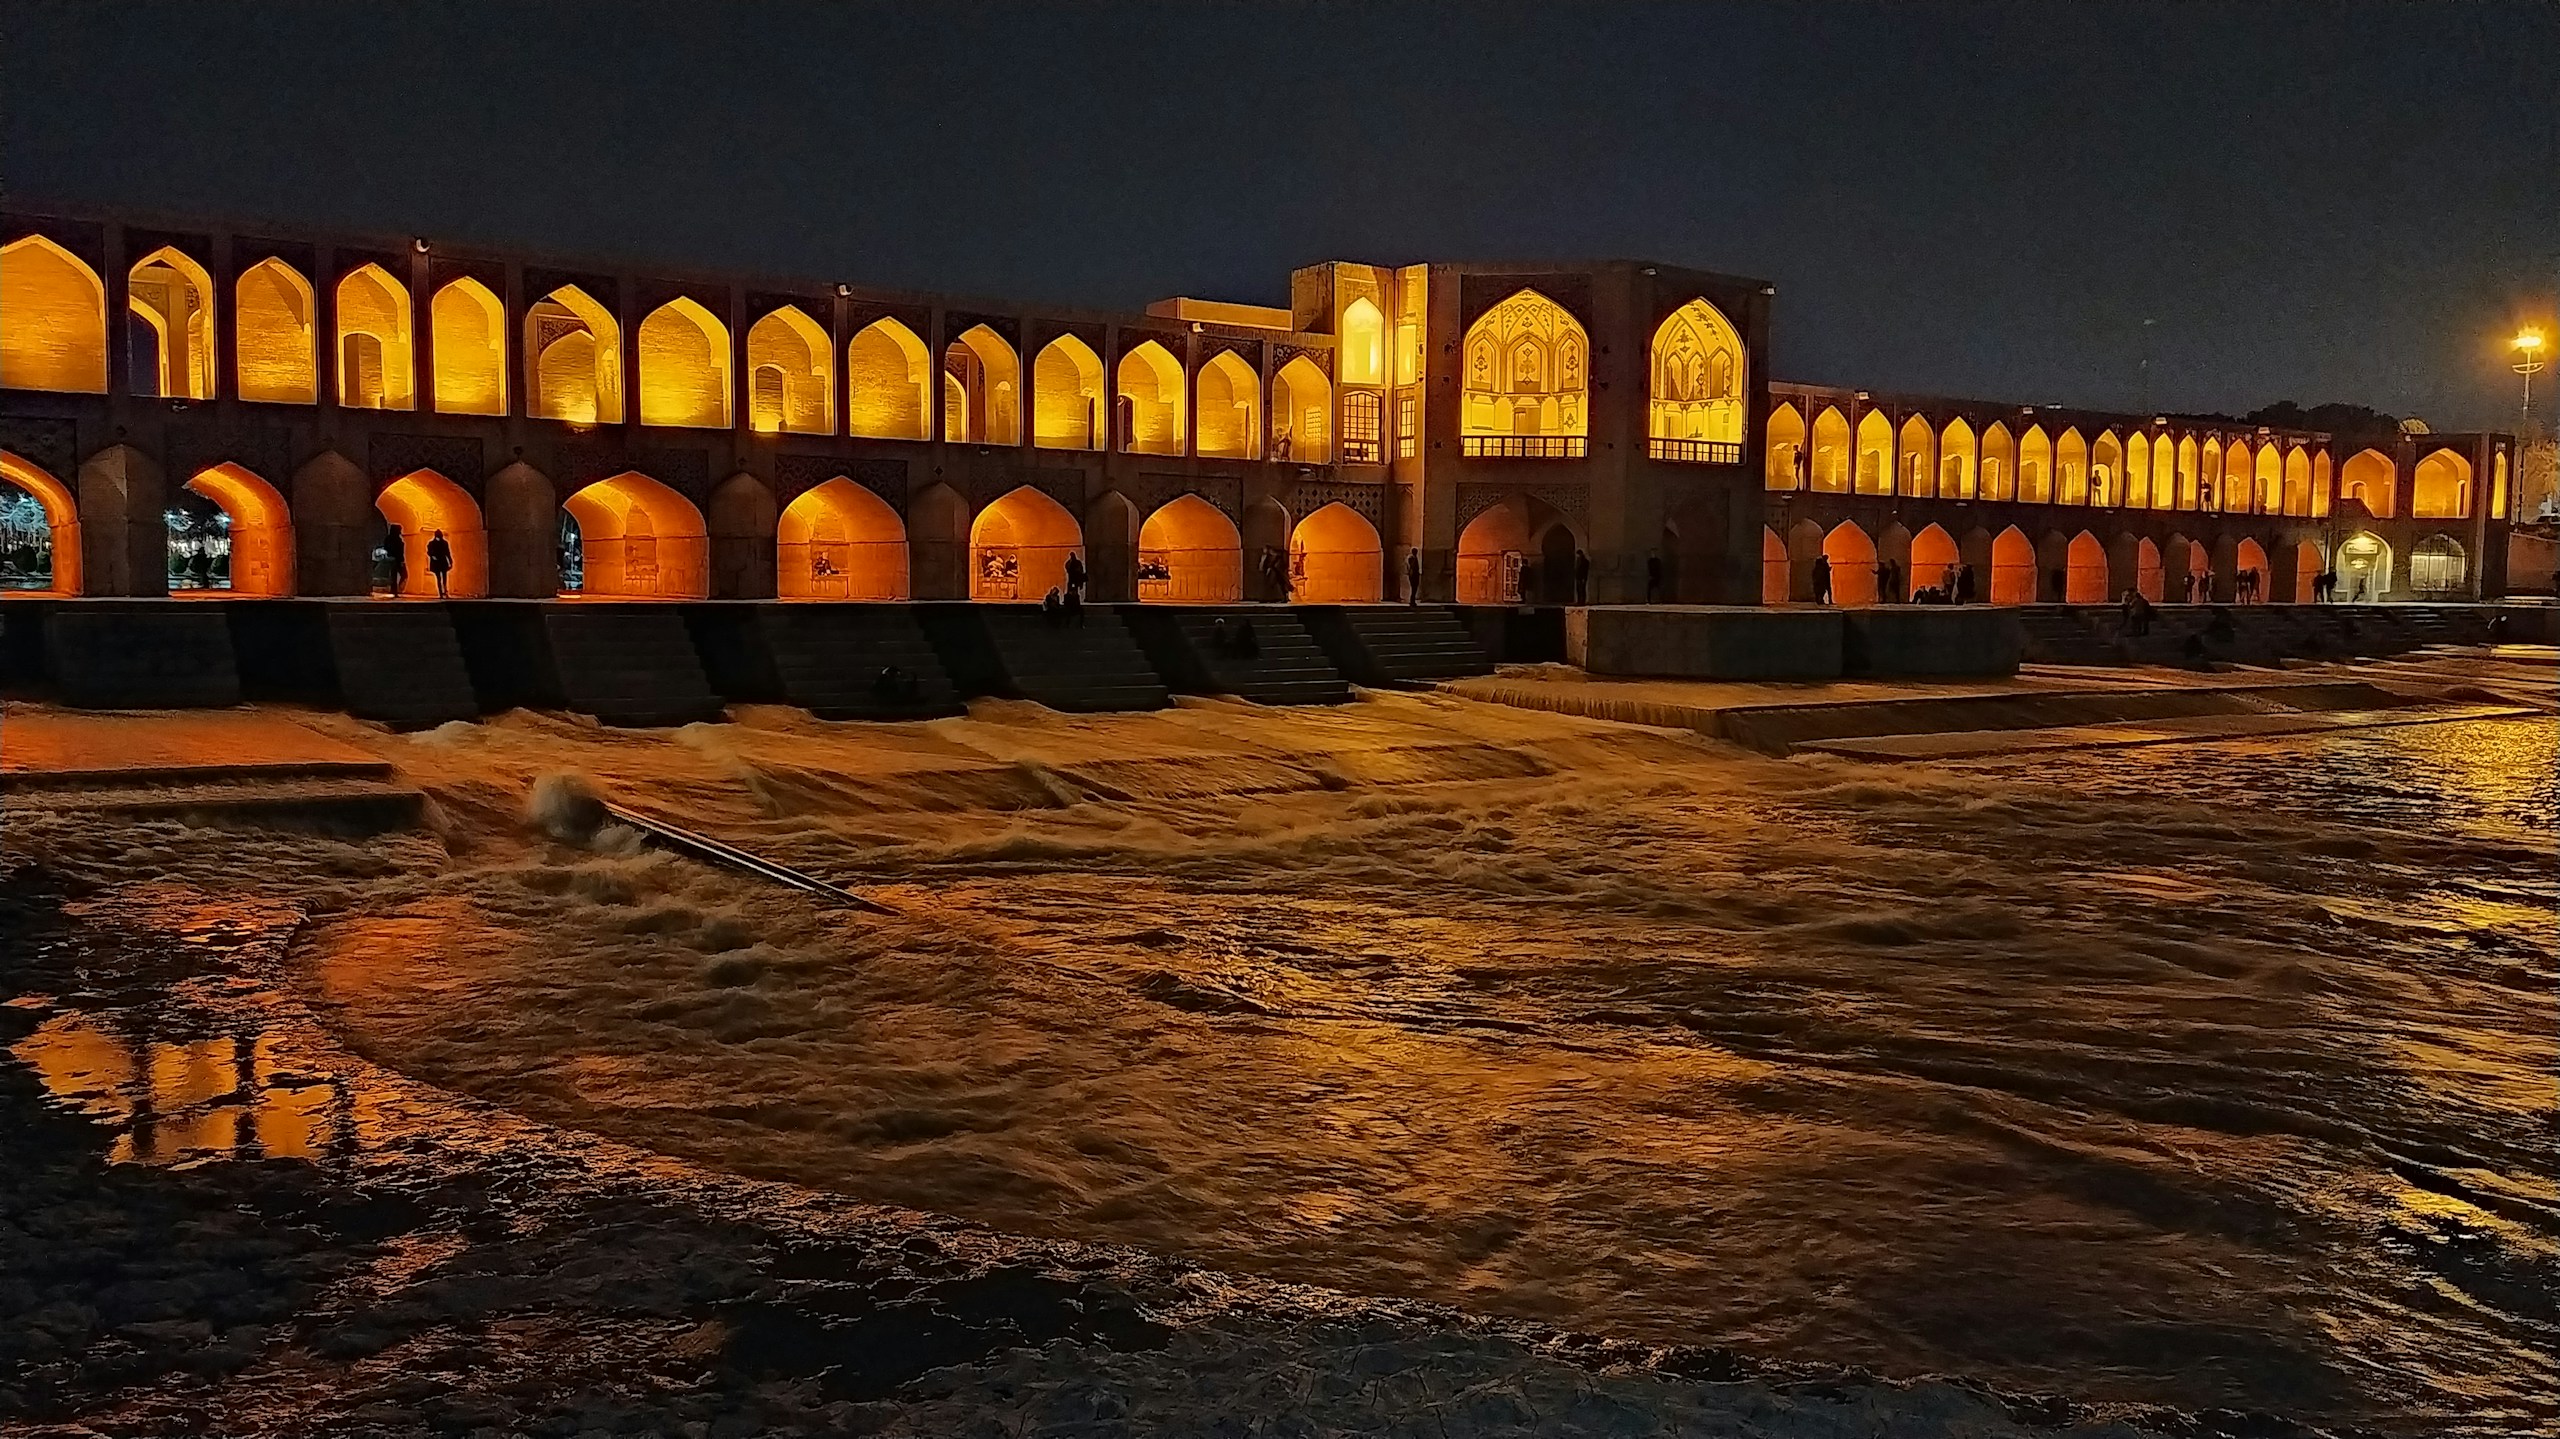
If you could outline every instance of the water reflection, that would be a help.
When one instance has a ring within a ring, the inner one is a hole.
[[[357,1142],[354,1089],[344,1079],[299,1075],[280,1063],[275,1036],[243,1033],[191,1040],[171,1040],[118,1031],[111,1020],[74,1011],[50,1019],[11,1048],[13,1055],[37,1074],[53,1095],[115,1131],[108,1157],[119,1163],[172,1164],[203,1157],[319,1159],[352,1151]]]

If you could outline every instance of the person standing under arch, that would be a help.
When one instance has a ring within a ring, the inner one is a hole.
[[[1418,606],[1423,573],[1419,547],[1409,548],[1405,572],[1408,607]]]
[[[399,524],[391,521],[387,526],[383,542],[390,596],[395,599],[400,597],[405,589],[407,571],[406,562],[405,536]]]
[[[444,532],[439,529],[433,531],[426,548],[427,563],[435,584],[439,600],[449,599],[448,582],[453,565],[452,548]]]
[[[1812,598],[1815,603],[1825,605],[1832,603],[1832,565],[1827,553],[1816,555],[1812,567]]]

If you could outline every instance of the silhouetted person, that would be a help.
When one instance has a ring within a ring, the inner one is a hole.
[[[894,699],[900,697],[903,691],[902,671],[897,665],[883,665],[875,677],[873,688],[875,696],[882,699]]]
[[[1245,618],[1238,625],[1233,642],[1233,651],[1238,657],[1249,660],[1259,657],[1259,641],[1254,625],[1250,618]]]
[[[393,597],[398,597],[405,590],[406,572],[405,537],[399,525],[391,522],[387,527],[383,544],[386,556],[389,590]]]
[[[1066,559],[1064,573],[1067,602],[1072,606],[1080,603],[1082,594],[1090,576],[1081,556],[1071,553]]]
[[[1970,604],[1975,601],[1977,581],[1974,568],[1967,562],[1958,568],[1954,588],[1956,604]]]
[[[1816,556],[1812,566],[1812,598],[1815,603],[1826,605],[1832,603],[1832,588],[1833,580],[1831,563],[1826,554]]]
[[[2150,607],[2146,597],[2138,589],[2128,588],[2123,595],[2121,628],[2124,635],[2131,637],[2139,637],[2147,635],[2149,627]]]
[[[1586,553],[1577,548],[1573,562],[1573,602],[1577,605],[1587,605],[1591,563]]]
[[[1085,623],[1084,608],[1081,583],[1071,582],[1064,595],[1062,606],[1062,619],[1079,627]]]
[[[439,529],[432,532],[431,538],[426,547],[426,557],[440,600],[448,598],[448,579],[453,566],[452,548],[444,532]]]
[[[1046,594],[1041,603],[1042,615],[1045,622],[1053,627],[1057,626],[1063,618],[1064,606],[1061,590],[1053,586]]]
[[[1222,654],[1231,652],[1233,648],[1233,638],[1228,621],[1223,617],[1217,617],[1213,622],[1210,633],[1210,642],[1214,651]]]
[[[1423,568],[1419,548],[1409,549],[1406,565],[1406,596],[1409,607],[1418,605],[1423,573]]]
[[[1662,557],[1657,554],[1648,556],[1646,563],[1646,600],[1648,604],[1658,602],[1662,591],[1664,567]]]

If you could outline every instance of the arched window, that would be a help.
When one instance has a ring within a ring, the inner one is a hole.
[[[2452,450],[2438,449],[2419,460],[2414,473],[2411,514],[2416,518],[2469,518],[2470,508],[2471,472],[2468,462]],[[2412,551],[2413,566],[2417,551]]]
[[[1570,313],[1533,289],[1522,289],[1484,313],[1466,334],[1461,426],[1462,448],[1471,457],[1581,458],[1587,451],[1586,385],[1587,335]]]
[[[1940,438],[1938,495],[1942,498],[1973,499],[1976,494],[1975,466],[1976,462],[1976,446],[1972,429],[1962,417],[1949,420]]]
[[[989,326],[980,323],[967,329],[945,349],[944,360],[944,439],[949,442],[1003,445],[1019,444],[1019,363],[1012,346]]]
[[[1900,494],[1925,498],[1935,491],[1935,433],[1926,419],[1919,414],[1908,416],[1900,429],[1897,467]]]
[[[1271,413],[1271,456],[1276,460],[1326,464],[1332,458],[1329,432],[1330,388],[1320,367],[1302,354],[1284,364],[1274,379]]]
[[[1379,307],[1363,296],[1352,300],[1342,312],[1339,363],[1342,384],[1377,385],[1383,383],[1383,349],[1384,323]]]
[[[639,417],[643,425],[700,428],[727,428],[731,423],[731,356],[728,330],[709,310],[689,297],[679,296],[656,309],[642,321],[638,331]]]
[[[2459,543],[2446,535],[2429,535],[2417,542],[2411,549],[2409,572],[2411,589],[2421,593],[2438,595],[2463,590],[2466,578],[2465,554]]]
[[[2007,501],[2017,498],[2018,460],[2016,443],[2005,423],[1995,421],[1982,432],[1978,492],[1984,500]]]
[[[1033,444],[1047,449],[1090,450],[1101,448],[1103,432],[1102,366],[1099,357],[1080,337],[1066,333],[1049,342],[1035,357],[1033,372]]]
[[[765,433],[831,434],[834,428],[832,346],[825,330],[797,307],[787,305],[764,316],[748,329],[745,357],[756,393],[751,400],[750,427]]]
[[[2054,460],[2052,443],[2040,425],[2032,425],[2021,440],[2018,453],[2017,498],[2020,502],[2047,503],[2053,499],[2053,468]]]
[[[1826,406],[1817,417],[1812,428],[1812,452],[1809,474],[1811,488],[1817,492],[1840,493],[1848,491],[1850,471],[1850,431],[1844,416],[1836,407]]]
[[[930,439],[930,368],[924,343],[911,330],[894,318],[882,318],[867,325],[847,343],[849,433],[858,437],[916,440]]]
[[[209,276],[198,263],[174,247],[164,246],[137,262],[129,272],[128,295],[131,388],[134,394],[185,399],[211,399],[215,392],[215,335],[214,290]]]
[[[342,277],[336,289],[337,341],[339,404],[356,409],[407,410],[415,407],[410,296],[405,286],[377,265],[368,263]]]
[[[1203,365],[1196,382],[1196,453],[1206,458],[1258,459],[1261,429],[1259,400],[1260,382],[1254,370],[1232,351],[1223,351]]]
[[[0,246],[0,387],[103,394],[108,388],[105,289],[95,270],[44,236],[29,235]]]
[[[2393,460],[2379,450],[2366,449],[2349,458],[2340,471],[2337,497],[2342,501],[2353,501],[2374,517],[2390,517],[2394,514],[2396,470]]]
[[[569,496],[562,506],[573,523],[564,529],[576,542],[576,560],[562,565],[563,587],[594,598],[702,598],[708,594],[708,538],[701,511],[677,491],[645,475],[627,472],[593,483]]]
[[[439,413],[502,415],[506,412],[505,318],[502,301],[476,279],[466,277],[454,280],[435,293],[429,310],[433,336],[434,406]]]
[[[235,285],[236,388],[240,399],[260,402],[311,404],[318,399],[315,348],[315,296],[309,281],[282,260],[270,256],[242,272]]]
[[[1161,455],[1181,455],[1185,447],[1184,388],[1182,366],[1165,347],[1149,339],[1124,354],[1118,368],[1118,392],[1128,423],[1120,441],[1125,452]]]
[[[1738,331],[1717,308],[1698,297],[1676,308],[1654,331],[1650,353],[1651,382],[1650,451],[1652,458],[1730,463],[1740,459],[1745,407],[1745,349]]]
[[[624,417],[620,332],[613,315],[576,285],[563,285],[529,309],[524,326],[528,385],[527,412],[532,417],[585,425],[621,423]]]
[[[904,524],[885,501],[848,478],[839,475],[801,494],[780,513],[777,526],[777,593],[779,598],[894,601],[908,598],[908,548]]]
[[[1889,494],[1893,492],[1895,429],[1881,411],[1870,410],[1861,418],[1858,428],[1855,492],[1863,494]]]
[[[1242,550],[1239,529],[1224,513],[1194,494],[1182,494],[1157,510],[1142,524],[1138,539],[1137,591],[1139,599],[1179,602],[1234,602],[1242,597]]]
[[[1774,491],[1790,491],[1802,488],[1804,480],[1806,429],[1803,419],[1792,403],[1781,402],[1772,409],[1767,425],[1764,488]]]

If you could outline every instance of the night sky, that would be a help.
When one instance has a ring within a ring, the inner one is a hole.
[[[781,4],[4,4],[0,5],[0,182],[12,204],[56,200],[374,229],[904,287],[1130,309],[1171,293],[1285,304],[1288,270],[1306,262],[1638,256],[1776,282],[1775,373],[1793,379],[2031,402],[2237,413],[2274,400],[2357,402],[2451,427],[2513,424],[2517,389],[2503,347],[2521,319],[2551,320],[2560,272],[2560,3],[2395,3],[1633,4]]]

